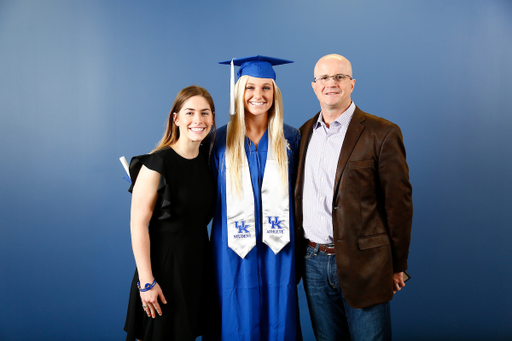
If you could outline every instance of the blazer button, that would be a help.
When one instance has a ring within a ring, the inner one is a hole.
[[[339,209],[339,207],[334,207],[335,210]]]

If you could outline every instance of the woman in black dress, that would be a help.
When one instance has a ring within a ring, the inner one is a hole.
[[[192,340],[215,327],[215,318],[219,314],[214,310],[213,275],[207,231],[207,225],[212,217],[215,206],[215,185],[208,163],[209,148],[200,148],[202,142],[215,127],[214,104],[210,95],[203,87],[191,86],[180,91],[175,100],[168,119],[166,132],[154,151],[149,154],[135,157],[131,160],[130,173],[132,181],[131,227],[132,247],[137,267],[132,283],[125,327],[128,340]]]

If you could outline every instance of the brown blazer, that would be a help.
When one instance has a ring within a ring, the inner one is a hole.
[[[412,188],[409,180],[405,149],[401,132],[398,126],[384,119],[365,113],[356,107],[354,114],[348,128],[340,155],[336,172],[332,212],[334,240],[336,252],[336,261],[341,289],[348,304],[354,308],[363,308],[388,301],[393,298],[393,273],[406,271],[412,221]],[[302,274],[303,256],[305,251],[304,236],[302,225],[302,197],[304,181],[304,168],[306,152],[311,138],[313,124],[318,118],[319,113],[300,128],[302,136],[299,150],[297,179],[295,187],[295,220],[298,273]]]

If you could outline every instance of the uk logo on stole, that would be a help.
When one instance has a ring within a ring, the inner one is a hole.
[[[251,225],[246,224],[245,220],[240,220],[242,221],[235,221],[235,228],[239,229],[238,230],[238,233],[234,235],[234,238],[240,239],[243,238],[251,238],[252,236],[248,229],[250,226]]]
[[[278,216],[274,216],[274,220],[272,220],[272,216],[268,216],[268,223],[271,224],[271,228],[269,229],[267,229],[266,233],[271,234],[284,234],[284,232],[283,228],[280,224],[282,223],[282,221],[281,219],[280,221]]]

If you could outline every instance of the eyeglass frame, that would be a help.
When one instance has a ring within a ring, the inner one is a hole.
[[[339,73],[341,74],[329,75],[324,75],[316,77],[314,77],[314,82],[317,83],[317,80],[323,83],[328,83],[331,78],[332,78],[335,83],[336,83],[340,82],[344,80],[348,77],[351,81],[352,79],[352,77],[348,75]],[[324,80],[321,79],[325,77],[328,77]],[[339,79],[337,78],[341,76],[343,78]]]

